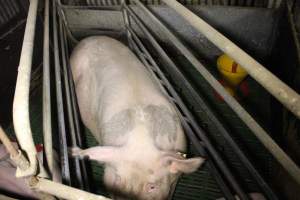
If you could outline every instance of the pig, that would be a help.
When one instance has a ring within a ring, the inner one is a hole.
[[[42,196],[44,195],[31,189],[28,184],[26,178],[16,178],[15,175],[16,171],[16,167],[14,163],[10,158],[8,153],[4,146],[5,145],[0,144],[0,190],[3,191],[10,193],[10,194],[19,196],[19,197],[35,199],[41,199]],[[61,182],[61,177],[60,172],[57,161],[58,158],[55,152],[54,153],[55,160],[54,164],[54,168],[53,179],[58,182]],[[38,153],[38,158],[42,164],[42,148],[39,144],[37,147]],[[13,142],[13,144],[17,149],[18,147],[17,143]]]
[[[192,173],[198,169],[205,159],[201,157],[186,158],[180,154],[186,151],[187,144],[178,114],[144,66],[129,48],[117,40],[106,36],[93,36],[84,39],[75,47],[70,57],[70,63],[81,117],[84,124],[91,132],[100,145],[85,149],[71,148],[71,155],[83,158],[87,157],[104,165],[104,184],[114,199],[162,200],[167,199],[171,189],[181,173]]]

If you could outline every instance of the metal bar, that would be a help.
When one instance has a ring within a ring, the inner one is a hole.
[[[33,139],[30,125],[29,112],[29,102],[30,80],[31,70],[32,64],[33,50],[35,34],[36,20],[37,14],[38,0],[31,0],[28,13],[21,54],[19,65],[14,99],[13,106],[13,116],[14,128],[17,138],[22,149],[25,150],[30,162],[29,168],[25,170],[20,170],[18,167],[16,176],[19,177],[33,175],[35,175],[37,171],[37,166],[38,164],[36,156],[37,154]]]
[[[30,181],[30,184],[32,188],[37,190],[43,192],[56,196],[59,198],[63,199],[74,200],[82,199],[87,200],[112,200],[103,196],[97,195],[90,193],[71,187],[62,184],[47,180],[48,179],[37,178],[33,177]]]
[[[136,34],[127,27],[130,31],[133,37],[137,44],[133,44],[134,49],[138,54],[139,57],[148,69],[152,76],[158,84],[162,90],[168,98],[173,105],[174,103],[177,113],[182,113],[177,109],[176,105],[173,100],[176,99],[178,104],[182,106],[184,106],[183,102],[179,96],[169,82],[153,59]],[[230,190],[224,181],[222,177],[215,166],[211,160],[207,161],[209,171],[215,179],[223,193],[226,198],[230,200],[236,200],[230,191]],[[202,156],[207,154],[203,148],[197,137],[196,137],[194,133],[191,129],[185,118],[181,115],[180,115],[183,126],[190,140],[191,140],[197,151]],[[143,55],[138,51],[139,47],[145,53],[150,62],[153,67],[155,67],[155,71],[158,72],[159,75],[161,79],[166,86],[166,88],[164,88],[162,84],[157,77],[153,71],[154,70],[148,63],[145,59]],[[173,96],[172,98],[169,94],[168,95],[167,89],[168,89]]]
[[[71,184],[69,166],[68,153],[67,149],[66,132],[64,116],[64,111],[62,93],[62,86],[60,70],[60,66],[58,40],[57,21],[56,4],[56,0],[53,0],[53,8],[52,6],[53,12],[53,40],[54,56],[55,64],[54,62],[55,72],[56,94],[57,104],[58,126],[59,135],[60,151],[61,166],[62,172],[62,178],[65,183],[69,185]]]
[[[67,35],[66,35],[68,30],[67,29],[66,24],[63,24],[63,34],[61,38],[64,43],[63,52],[65,52],[63,56],[66,62],[66,67],[64,71],[64,75],[67,79],[66,87],[69,92],[70,100],[70,108],[72,113],[72,117],[74,129],[74,137],[75,139],[73,145],[78,146],[82,148],[83,147],[83,143],[81,138],[79,120],[78,114],[78,110],[76,106],[76,96],[74,87],[73,78],[71,74],[69,59],[68,60],[69,51],[68,53]],[[89,191],[91,189],[90,188],[87,171],[86,170],[86,160],[79,160],[79,168],[81,165],[81,170],[82,176],[80,179],[82,183],[83,188]],[[61,19],[61,24],[63,21],[63,19]]]
[[[215,126],[220,132],[228,144],[234,151],[239,158],[240,160],[248,170],[253,177],[260,186],[265,193],[270,199],[274,199],[274,200],[278,199],[274,193],[261,176],[255,168],[244,154],[236,143],[232,138],[224,126],[209,107],[207,103],[204,100],[202,96],[198,93],[196,91],[191,84],[187,81],[183,81],[184,85],[195,98],[197,102],[201,107]],[[185,80],[185,78],[183,74],[178,70],[176,70],[177,75],[181,78],[179,79]]]
[[[300,169],[289,157],[274,141],[266,132],[251,116],[232,96],[228,94],[223,87],[210,73],[197,59],[191,52],[188,48],[184,46],[176,36],[159,20],[153,15],[153,13],[137,0],[134,0],[161,28],[165,33],[169,39],[195,67],[198,71],[217,92],[222,96],[224,100],[233,110],[241,119],[256,136],[260,141],[266,148],[297,182],[300,183]]]
[[[246,194],[240,187],[233,175],[230,171],[226,164],[222,159],[218,153],[214,148],[205,134],[200,127],[196,124],[195,121],[191,115],[188,115],[189,119],[194,122],[192,125],[195,130],[197,130],[198,135],[203,141],[206,145],[206,147],[215,161],[222,170],[223,173],[226,178],[230,183],[235,190],[236,192],[242,200],[246,199],[248,200],[249,199]],[[164,59],[168,66],[171,66],[174,70],[176,69],[178,70],[175,64],[174,63],[156,41],[153,37],[143,25],[143,24],[140,20],[132,10],[132,9],[127,6],[124,6],[128,11],[139,27],[147,37],[150,41],[155,49],[158,51],[160,56]]]
[[[76,145],[81,148],[83,147],[83,143],[81,138],[80,129],[79,119],[76,98],[75,89],[73,81],[73,77],[71,74],[71,70],[69,60],[68,58],[69,56],[66,32],[67,31],[65,25],[64,26],[63,36],[65,55],[66,62],[67,68],[66,66],[65,76],[67,76],[68,83],[69,87],[68,88],[70,91],[71,109],[73,114],[73,118],[75,127],[75,131]],[[85,190],[89,191],[90,189],[89,181],[88,176],[86,169],[86,160],[79,160],[79,162],[82,168],[81,169],[83,180]]]
[[[10,140],[5,132],[2,128],[0,124],[0,140],[11,157],[14,157],[18,156],[19,152],[18,151],[14,146],[12,142]]]
[[[130,25],[130,20],[128,16],[127,10],[126,9],[122,9],[122,12],[125,26],[130,27],[131,23]],[[130,31],[127,28],[126,31],[129,47],[132,49],[133,47],[132,48],[131,44],[130,40],[132,40]],[[126,0],[122,0],[121,2],[122,8],[126,5]]]
[[[120,5],[114,6],[73,6],[65,5],[61,5],[61,8],[64,9],[72,9],[87,10],[87,9],[90,10],[104,10],[119,11],[121,10],[121,6]]]
[[[59,23],[59,29],[60,45],[61,51],[62,69],[63,73],[62,74],[64,82],[64,84],[66,104],[67,113],[69,125],[69,136],[71,136],[71,142],[73,147],[76,147],[77,145],[76,137],[75,132],[75,128],[73,118],[73,113],[70,96],[70,88],[67,73],[67,65],[66,61],[67,59],[65,51],[65,45],[63,40],[64,38],[62,21],[59,17],[58,21]],[[73,158],[75,170],[76,177],[79,184],[79,186],[82,190],[84,188],[81,171],[79,160],[79,158]]]
[[[49,171],[52,178],[53,170],[53,151],[52,134],[51,113],[51,104],[50,83],[50,61],[49,48],[50,50],[49,41],[49,0],[45,0],[44,23],[44,30],[43,51],[43,133],[45,150],[45,154]]]
[[[59,0],[58,8],[59,6],[59,10],[60,12],[58,13],[61,19],[63,20],[64,24],[65,30],[69,38],[72,42],[73,44],[77,44],[78,42],[71,32],[68,26],[68,24],[62,8],[62,6]]]

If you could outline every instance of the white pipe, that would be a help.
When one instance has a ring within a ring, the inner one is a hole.
[[[32,178],[29,183],[32,188],[38,191],[50,194],[59,198],[71,200],[112,200],[103,196],[97,195],[90,193],[71,187],[58,183],[46,179],[33,177]]]
[[[18,74],[13,105],[13,117],[14,127],[16,135],[21,147],[26,153],[29,159],[30,165],[26,170],[22,170],[19,168],[17,168],[16,176],[19,177],[27,176],[36,174],[38,161],[36,157],[37,153],[34,144],[30,125],[29,112],[29,100],[30,82],[30,78],[32,62],[32,58],[34,42],[35,30],[38,4],[38,0],[31,0],[30,3],[25,30],[23,43],[19,65]]]
[[[49,51],[49,0],[45,0],[44,23],[44,34],[43,55],[43,127],[44,139],[45,153],[48,166],[48,168],[52,178],[53,172],[53,158],[52,137],[51,116],[51,106],[50,85],[50,73],[49,69],[50,64]]]
[[[211,41],[215,45],[228,55],[243,67],[249,74],[253,78],[259,83],[271,94],[287,108],[299,118],[300,118],[300,99],[298,93],[297,93],[274,75],[249,55],[227,38],[195,14],[175,0],[163,0],[167,5],[173,9],[196,29]]]

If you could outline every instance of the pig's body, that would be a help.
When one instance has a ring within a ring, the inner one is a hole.
[[[70,61],[76,88],[76,92],[82,120],[102,146],[95,147],[84,150],[74,150],[73,155],[89,156],[90,159],[105,163],[105,170],[104,179],[106,186],[120,196],[139,199],[154,199],[159,200],[167,197],[171,185],[181,172],[191,172],[196,170],[202,162],[202,158],[184,159],[176,153],[186,151],[186,140],[178,117],[172,106],[161,92],[148,73],[143,65],[129,49],[121,43],[108,37],[89,37],[80,42],[73,52]]]

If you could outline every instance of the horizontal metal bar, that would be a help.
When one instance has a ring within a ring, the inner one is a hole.
[[[71,187],[58,183],[44,179],[40,178],[32,177],[30,181],[30,186],[34,189],[38,191],[47,193],[60,198],[70,200],[76,200],[80,199],[89,200],[112,200],[103,196],[97,195],[90,193]]]
[[[73,9],[88,10],[98,10],[113,11],[119,11],[121,10],[121,6],[73,6],[65,5],[61,5],[61,8],[64,9]]]
[[[256,136],[259,140],[269,151],[276,159],[288,172],[299,184],[300,182],[300,169],[291,159],[274,141],[267,133],[237,101],[230,95],[227,92],[224,88],[210,73],[198,60],[191,52],[188,48],[184,46],[176,36],[158,19],[153,14],[153,13],[137,0],[133,0],[151,17],[151,19],[157,23],[168,37],[169,39],[195,67],[198,71],[217,92],[222,96],[224,100],[233,110],[249,128]],[[175,3],[177,1],[171,1]]]

